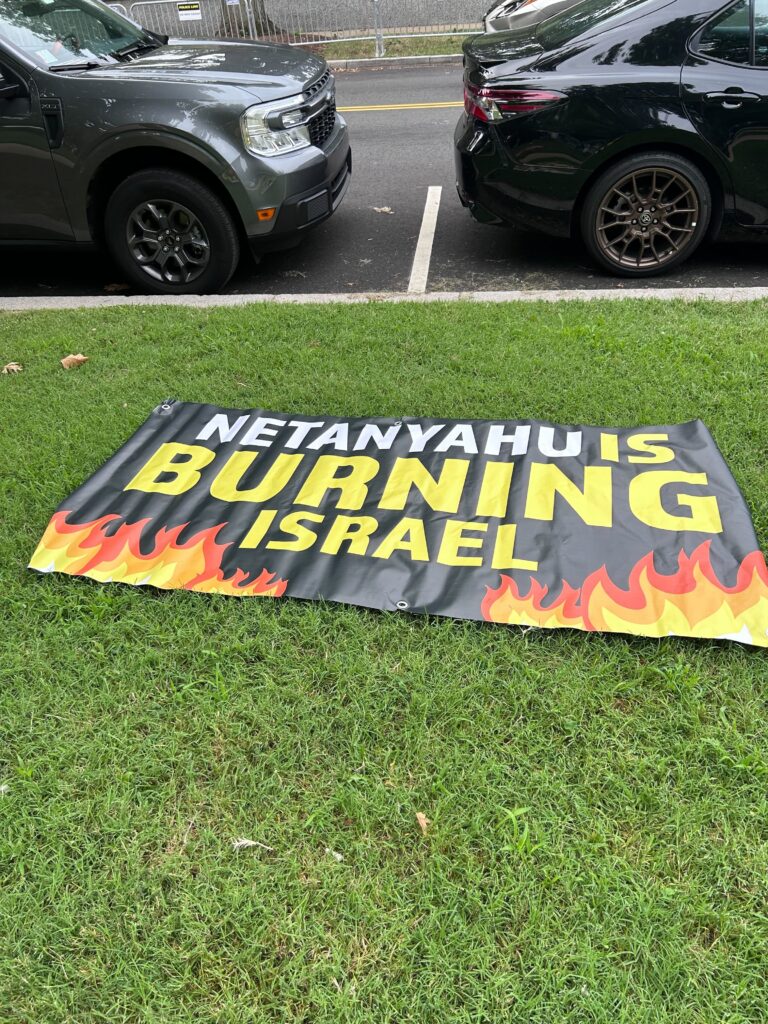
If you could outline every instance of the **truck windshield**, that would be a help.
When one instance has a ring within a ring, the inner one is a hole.
[[[574,6],[544,21],[536,32],[536,40],[546,50],[557,49],[589,30],[606,27],[603,23],[620,16],[632,9],[650,5],[657,0],[583,0]]]
[[[18,50],[22,51],[40,67],[54,68],[68,65],[85,66],[121,58],[128,54],[160,45],[157,38],[96,0],[0,0],[0,40],[6,41]]]

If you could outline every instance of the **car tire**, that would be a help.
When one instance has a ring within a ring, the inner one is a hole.
[[[195,178],[171,169],[157,168],[134,173],[117,186],[107,204],[104,220],[105,237],[109,250],[126,277],[140,290],[164,294],[197,294],[215,292],[224,287],[236,269],[240,253],[238,234],[231,215],[217,195]]]
[[[581,238],[591,258],[603,268],[618,276],[640,278],[666,273],[681,264],[693,254],[707,234],[712,214],[711,191],[701,171],[686,158],[667,152],[647,152],[626,158],[608,168],[591,186],[582,205],[580,220]]]

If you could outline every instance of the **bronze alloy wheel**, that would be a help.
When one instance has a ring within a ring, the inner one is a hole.
[[[699,197],[692,183],[682,174],[669,168],[650,166],[627,174],[610,187],[598,206],[595,228],[596,242],[604,258],[615,266],[632,270],[660,270],[685,251],[694,237],[701,213]]]
[[[204,273],[210,261],[210,244],[206,231],[198,218],[185,205],[167,200],[153,200],[142,203],[133,210],[126,225],[126,233],[129,252],[138,266],[150,277],[167,285],[191,283]]]

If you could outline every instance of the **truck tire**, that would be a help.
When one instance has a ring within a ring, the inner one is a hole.
[[[193,177],[175,170],[157,168],[138,171],[127,178],[113,191],[106,208],[104,222],[105,239],[112,255],[125,275],[140,291],[167,294],[198,294],[215,292],[224,287],[234,273],[239,259],[240,247],[236,228],[228,209],[211,190]]]

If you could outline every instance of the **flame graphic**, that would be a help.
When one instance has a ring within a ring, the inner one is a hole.
[[[288,583],[263,569],[257,578],[239,568],[227,579],[220,568],[223,557],[229,545],[215,540],[224,523],[206,529],[180,544],[177,539],[187,524],[158,530],[151,553],[142,555],[139,544],[142,532],[150,520],[146,519],[130,524],[117,515],[109,514],[86,524],[67,524],[68,511],[61,511],[54,514],[30,562],[30,568],[43,572],[56,571],[93,578],[101,582],[117,581],[135,585],[150,585],[164,589],[178,588],[237,596],[282,596]],[[110,525],[120,521],[116,529]]]
[[[504,575],[498,588],[489,588],[481,606],[483,616],[487,621],[551,628],[569,627],[589,631],[598,630],[656,637],[672,635],[717,639],[731,639],[768,648],[768,571],[763,554],[756,550],[742,561],[734,587],[724,587],[713,570],[710,559],[710,544],[708,540],[690,554],[680,553],[677,571],[671,575],[662,575],[655,571],[652,552],[645,556],[632,568],[626,591],[615,585],[604,567],[588,576],[581,588],[575,589],[564,582],[560,595],[547,606],[548,588],[532,578],[527,595],[523,595],[513,579]]]

